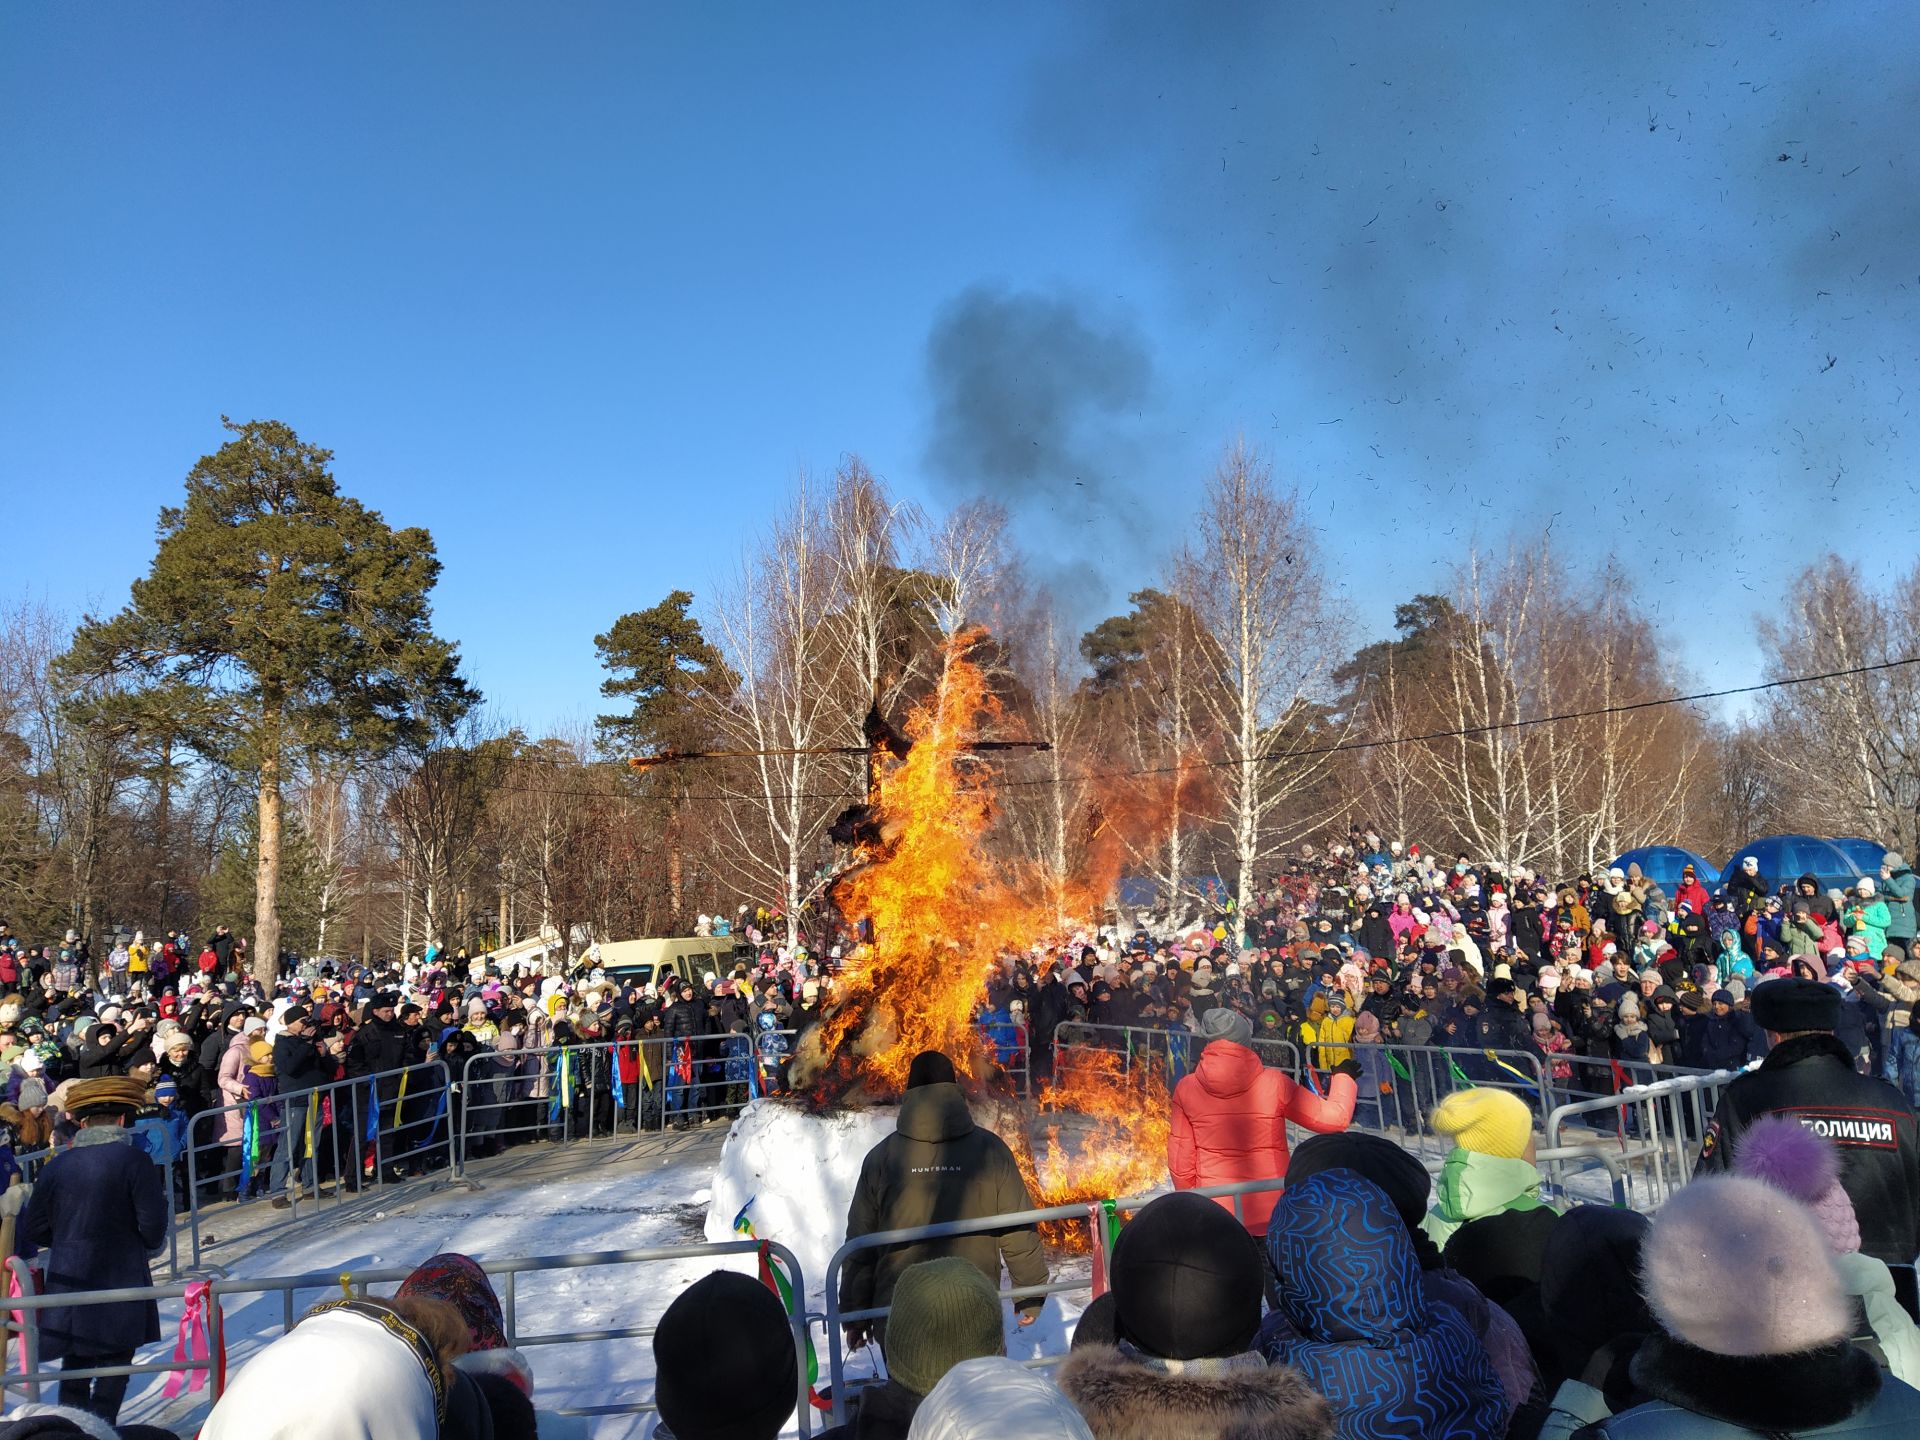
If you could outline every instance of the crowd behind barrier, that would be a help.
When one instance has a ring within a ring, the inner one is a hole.
[[[1522,867],[1438,862],[1356,833],[1353,845],[1289,862],[1248,914],[1218,913],[1183,934],[1090,933],[994,961],[977,1014],[979,1044],[1001,1086],[1024,1095],[1088,1072],[1159,1072],[1173,1091],[1199,1063],[1206,1038],[1250,1035],[1246,1048],[1302,1091],[1342,1090],[1335,1119],[1325,1103],[1287,1112],[1311,1129],[1346,1123],[1432,1159],[1432,1139],[1445,1140],[1444,1172],[1462,1163],[1461,1116],[1508,1106],[1525,1119],[1500,1124],[1501,1144],[1466,1161],[1531,1176],[1518,1210],[1571,1196],[1583,1171],[1601,1169],[1614,1200],[1659,1205],[1690,1193],[1684,1179],[1713,1145],[1734,1073],[1769,1054],[1749,993],[1770,976],[1793,975],[1837,1010],[1826,1045],[1849,1076],[1886,1075],[1910,1106],[1920,1094],[1920,963],[1911,957],[1913,873],[1891,854],[1880,877],[1824,896],[1809,876],[1777,886],[1746,863],[1714,894],[1689,874],[1672,895],[1631,869],[1551,885]],[[482,957],[428,955],[401,968],[303,967],[264,989],[210,941],[193,985],[119,962],[100,967],[97,994],[83,953],[27,954],[0,929],[0,980],[26,993],[0,993],[0,1039],[21,1104],[8,1139],[67,1141],[47,1080],[116,1073],[146,1084],[153,1111],[140,1120],[181,1135],[165,1182],[202,1258],[201,1224],[227,1197],[284,1208],[290,1220],[364,1186],[451,1175],[508,1145],[687,1130],[786,1088],[786,1064],[810,1022],[832,1004],[832,968],[747,930],[731,971],[637,985],[618,978],[498,975]],[[829,1377],[843,1379],[833,1286],[828,1287]]]

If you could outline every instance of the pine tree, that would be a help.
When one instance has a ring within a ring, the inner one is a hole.
[[[689,610],[693,594],[677,589],[651,608],[621,615],[607,633],[595,637],[596,649],[610,677],[602,682],[601,694],[610,699],[631,698],[632,708],[627,714],[599,716],[597,723],[602,746],[613,753],[626,754],[703,743],[707,736],[699,715],[700,704],[724,700],[739,683]]]
[[[283,841],[282,795],[289,761],[299,755],[369,761],[463,714],[478,698],[459,674],[457,649],[432,631],[428,599],[441,567],[424,528],[391,529],[378,513],[341,494],[330,471],[331,452],[305,443],[281,421],[223,422],[234,438],[196,464],[186,478],[184,504],[161,510],[152,569],[132,586],[131,605],[107,620],[87,617],[61,667],[75,681],[112,674],[124,683],[103,701],[138,716],[164,713],[186,743],[213,763],[250,778],[257,790],[257,864],[254,889],[253,964],[264,984],[273,982],[282,942],[278,902]]]

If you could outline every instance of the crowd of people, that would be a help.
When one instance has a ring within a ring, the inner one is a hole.
[[[846,1272],[842,1309],[882,1311],[846,1335],[886,1354],[886,1382],[861,1394],[842,1436],[1382,1436],[1892,1433],[1920,1424],[1912,1265],[1920,1244],[1920,960],[1912,957],[1914,876],[1901,857],[1838,891],[1804,875],[1777,884],[1749,859],[1713,892],[1689,869],[1671,895],[1632,866],[1554,884],[1524,868],[1451,862],[1362,835],[1291,862],[1246,916],[1224,911],[1158,936],[1119,927],[999,959],[977,1012],[990,1058],[1043,1084],[1071,1024],[1157,1038],[1175,1084],[1167,1169],[1178,1190],[1242,1180],[1287,1182],[1224,1207],[1176,1192],[1121,1229],[1100,1299],[1077,1321],[1073,1356],[1050,1381],[1002,1359],[1001,1272],[1031,1293],[1047,1280],[1045,1248],[1024,1229],[872,1252]],[[791,1041],[832,1003],[832,965],[781,950],[746,916],[727,970],[653,983],[503,972],[486,956],[438,952],[387,966],[296,964],[262,987],[232,933],[129,940],[96,958],[80,937],[31,945],[0,926],[0,1171],[16,1150],[56,1149],[35,1183],[9,1173],[0,1207],[24,1256],[50,1251],[49,1290],[89,1288],[105,1264],[126,1284],[167,1207],[392,1180],[443,1160],[458,1134],[477,1150],[634,1122],[694,1126],[784,1087]],[[1501,1088],[1495,1057],[1522,1058],[1558,1094],[1609,1094],[1653,1066],[1746,1070],[1701,1136],[1701,1174],[1652,1219],[1551,1198],[1533,1161],[1533,1108]],[[797,1389],[790,1317],[764,1285],[722,1273],[674,1303],[655,1338],[662,1437],[771,1436],[790,1421]],[[1030,1208],[1017,1168],[992,1130],[975,1124],[951,1063],[934,1054],[916,1061],[896,1133],[867,1159],[848,1221],[849,1235]],[[344,1357],[405,1343],[446,1436],[530,1433],[491,1413],[444,1315],[394,1302],[327,1310],[263,1353],[337,1342]],[[158,1336],[149,1316],[90,1307],[42,1318],[46,1357],[110,1367]],[[131,1136],[197,1163],[175,1166],[172,1197],[147,1159],[114,1244],[86,1202]],[[61,1385],[61,1402],[110,1425],[126,1388],[124,1377]],[[1390,1125],[1451,1143],[1438,1177],[1379,1131]],[[1448,1057],[1443,1069],[1392,1064],[1386,1046]],[[311,1347],[275,1363],[324,1363],[331,1351]],[[1043,1301],[1028,1292],[1014,1318],[1030,1323]],[[1290,1148],[1288,1123],[1319,1134]]]
[[[351,1190],[445,1164],[457,1136],[474,1156],[559,1135],[609,1134],[616,1125],[692,1127],[734,1114],[753,1095],[783,1090],[793,1031],[812,1022],[833,982],[793,964],[750,968],[744,959],[695,983],[621,984],[594,970],[577,978],[504,974],[484,958],[430,954],[404,966],[311,965],[289,972],[270,992],[241,966],[245,949],[217,934],[229,959],[179,978],[149,965],[123,986],[75,977],[69,989],[44,946],[26,946],[0,926],[0,1157],[68,1142],[78,1129],[61,1104],[64,1087],[81,1080],[124,1075],[147,1091],[138,1131],[175,1160],[175,1207],[265,1196],[284,1209],[295,1187]]]
[[[1839,1036],[1861,1074],[1882,1075],[1920,1102],[1920,956],[1913,956],[1915,874],[1899,853],[1888,852],[1879,873],[1840,890],[1805,874],[1777,884],[1744,858],[1727,885],[1710,893],[1689,865],[1672,896],[1633,865],[1552,884],[1527,869],[1450,863],[1360,834],[1352,844],[1299,856],[1250,912],[1156,939],[1143,930],[1002,960],[988,981],[986,1017],[1017,1036],[1003,1052],[1025,1056],[1044,1078],[1063,1024],[1123,1029],[1182,1069],[1204,1011],[1220,1006],[1246,1017],[1258,1041],[1289,1041],[1314,1071],[1333,1070],[1367,1044],[1458,1054],[1392,1068],[1382,1053],[1364,1053],[1363,1113],[1395,1113],[1417,1127],[1456,1071],[1477,1082],[1500,1081],[1486,1053],[1525,1058],[1560,1099],[1616,1093],[1624,1084],[1646,1082],[1654,1065],[1708,1071],[1743,1067],[1765,1054],[1765,1040],[1749,1014],[1753,986],[1789,974],[1833,985],[1844,1000]],[[1244,918],[1246,945],[1234,945],[1235,919]]]

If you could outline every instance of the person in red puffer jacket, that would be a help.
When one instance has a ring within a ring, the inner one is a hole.
[[[1286,1127],[1288,1120],[1323,1134],[1344,1130],[1352,1119],[1357,1096],[1358,1060],[1350,1059],[1333,1068],[1328,1096],[1322,1097],[1296,1084],[1284,1072],[1266,1067],[1251,1047],[1252,1023],[1235,1011],[1217,1007],[1204,1012],[1197,1037],[1206,1045],[1196,1069],[1176,1085],[1167,1160],[1177,1190],[1284,1177],[1289,1161]],[[1252,1234],[1263,1237],[1278,1197],[1278,1191],[1240,1196],[1242,1221]],[[1230,1196],[1219,1201],[1231,1210],[1234,1203]]]

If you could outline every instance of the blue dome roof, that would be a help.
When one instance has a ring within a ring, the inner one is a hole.
[[[1837,837],[1831,843],[1851,860],[1864,875],[1877,875],[1885,855],[1890,848],[1878,842],[1859,837]]]
[[[1774,889],[1808,872],[1816,876],[1824,888],[1846,888],[1859,880],[1862,871],[1848,855],[1830,841],[1807,835],[1778,835],[1756,840],[1734,851],[1721,875],[1722,884],[1731,879],[1745,857],[1752,856],[1757,860],[1760,873]]]
[[[1693,864],[1699,882],[1711,890],[1722,867],[1708,859],[1678,846],[1664,845],[1641,846],[1625,852],[1608,864],[1625,870],[1631,864],[1638,864],[1642,872],[1665,890],[1670,900],[1679,883],[1683,866]]]

